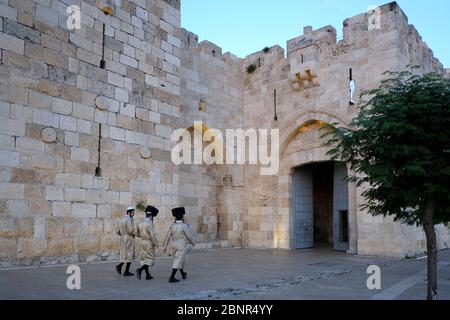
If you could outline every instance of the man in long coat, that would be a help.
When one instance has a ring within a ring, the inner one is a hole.
[[[176,208],[172,210],[172,213],[175,218],[176,222],[170,227],[167,235],[164,242],[164,251],[166,252],[170,242],[174,257],[172,273],[169,282],[174,283],[181,281],[177,279],[174,277],[179,269],[183,279],[187,279],[187,274],[184,270],[184,266],[187,254],[188,245],[190,244],[194,247],[194,240],[190,229],[188,225],[184,223],[183,218],[185,214],[185,208]]]
[[[142,271],[145,271],[146,275],[146,280],[150,280],[154,278],[150,274],[149,268],[153,267],[156,256],[155,253],[155,249],[158,245],[157,235],[155,229],[153,221],[154,217],[158,216],[159,210],[152,206],[148,206],[145,211],[146,215],[146,219],[137,226],[137,237],[140,237],[139,255],[141,267],[136,270],[136,274],[139,280],[141,280]]]
[[[116,266],[116,271],[120,274],[122,274],[122,268],[124,264],[126,264],[126,268],[123,274],[125,276],[134,276],[134,274],[129,271],[133,259],[134,253],[134,245],[135,231],[134,220],[135,210],[132,206],[127,209],[127,214],[119,221],[116,230],[116,234],[121,237],[120,248],[120,264]]]

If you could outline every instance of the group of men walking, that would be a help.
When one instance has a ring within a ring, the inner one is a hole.
[[[135,251],[137,245],[141,267],[136,270],[136,276],[140,281],[142,278],[142,273],[145,272],[146,280],[154,279],[149,271],[153,267],[156,257],[155,250],[158,246],[158,239],[153,220],[158,215],[159,210],[152,206],[148,206],[145,211],[146,217],[144,221],[136,225],[134,221],[135,210],[133,207],[129,207],[125,216],[118,223],[115,233],[121,237],[120,250],[120,263],[116,267],[116,271],[123,276],[134,276],[130,269]],[[175,283],[180,281],[175,277],[178,270],[184,280],[187,278],[187,274],[184,270],[184,266],[187,254],[188,244],[195,246],[192,234],[188,225],[184,223],[185,209],[183,206],[172,210],[175,221],[170,227],[163,243],[164,252],[167,252],[169,245],[170,245],[174,259],[172,273],[169,279],[169,283]],[[125,270],[122,274],[122,269],[125,264]]]

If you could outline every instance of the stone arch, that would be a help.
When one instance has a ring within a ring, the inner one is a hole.
[[[314,121],[319,122],[331,124],[337,123],[341,126],[347,127],[349,126],[348,122],[343,120],[340,116],[334,115],[326,111],[320,110],[311,111],[301,112],[294,116],[291,121],[287,123],[282,131],[280,138],[280,155],[282,155],[288,146],[290,142],[294,139],[301,129],[303,127]]]
[[[186,129],[191,135],[196,131],[202,134],[203,135],[209,128],[206,124],[200,123],[202,124],[198,123],[197,125],[197,123],[192,126]]]
[[[348,127],[349,123],[340,116],[332,114],[330,112],[319,110],[311,111],[301,112],[294,116],[292,120],[286,124],[280,135],[280,170],[277,183],[278,185],[277,191],[278,214],[281,215],[275,231],[277,235],[278,239],[275,247],[287,249],[292,248],[293,220],[292,195],[293,190],[292,181],[292,177],[294,168],[314,163],[330,161],[330,157],[327,154],[328,148],[321,146],[317,146],[303,149],[288,155],[285,152],[290,145],[302,131],[302,129],[314,123],[338,124],[339,126]],[[356,252],[356,189],[353,184],[349,184],[349,212],[351,216],[351,235],[349,252]]]

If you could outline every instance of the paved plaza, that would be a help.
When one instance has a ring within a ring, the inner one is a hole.
[[[115,273],[113,262],[86,264],[80,264],[81,274],[81,290],[68,290],[66,286],[67,274],[67,266],[59,266],[7,269],[0,270],[0,299],[172,299],[179,300],[202,299],[250,300],[283,299],[330,299],[335,300],[352,299],[416,299],[421,300],[426,297],[426,259],[399,259],[364,257],[341,253],[325,249],[316,249],[296,251],[239,249],[222,250],[191,251],[186,269],[189,279],[176,284],[168,284],[171,266],[171,259],[162,259],[158,260],[152,273],[155,279],[150,281],[138,281],[136,277],[124,278]],[[439,254],[439,299],[450,300],[450,251],[444,251]],[[369,276],[366,272],[369,265],[378,265],[381,269],[381,290],[368,290],[366,282]],[[133,270],[138,267],[138,263],[133,262]]]

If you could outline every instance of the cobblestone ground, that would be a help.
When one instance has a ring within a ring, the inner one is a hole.
[[[426,295],[426,259],[397,259],[364,257],[340,253],[322,249],[298,251],[236,249],[226,250],[195,251],[191,253],[186,268],[188,279],[177,284],[168,284],[168,279],[171,267],[171,259],[158,260],[152,273],[155,279],[150,281],[138,281],[135,277],[125,278],[118,275],[114,269],[114,263],[86,264],[81,265],[81,290],[68,290],[66,286],[67,274],[67,266],[61,266],[0,270],[0,299],[247,299],[251,300],[284,299],[424,299]],[[439,285],[440,299],[450,300],[450,250],[440,253]],[[378,265],[381,269],[381,290],[368,290],[366,283],[369,276],[366,272],[369,265]],[[139,266],[135,261],[133,270]]]

